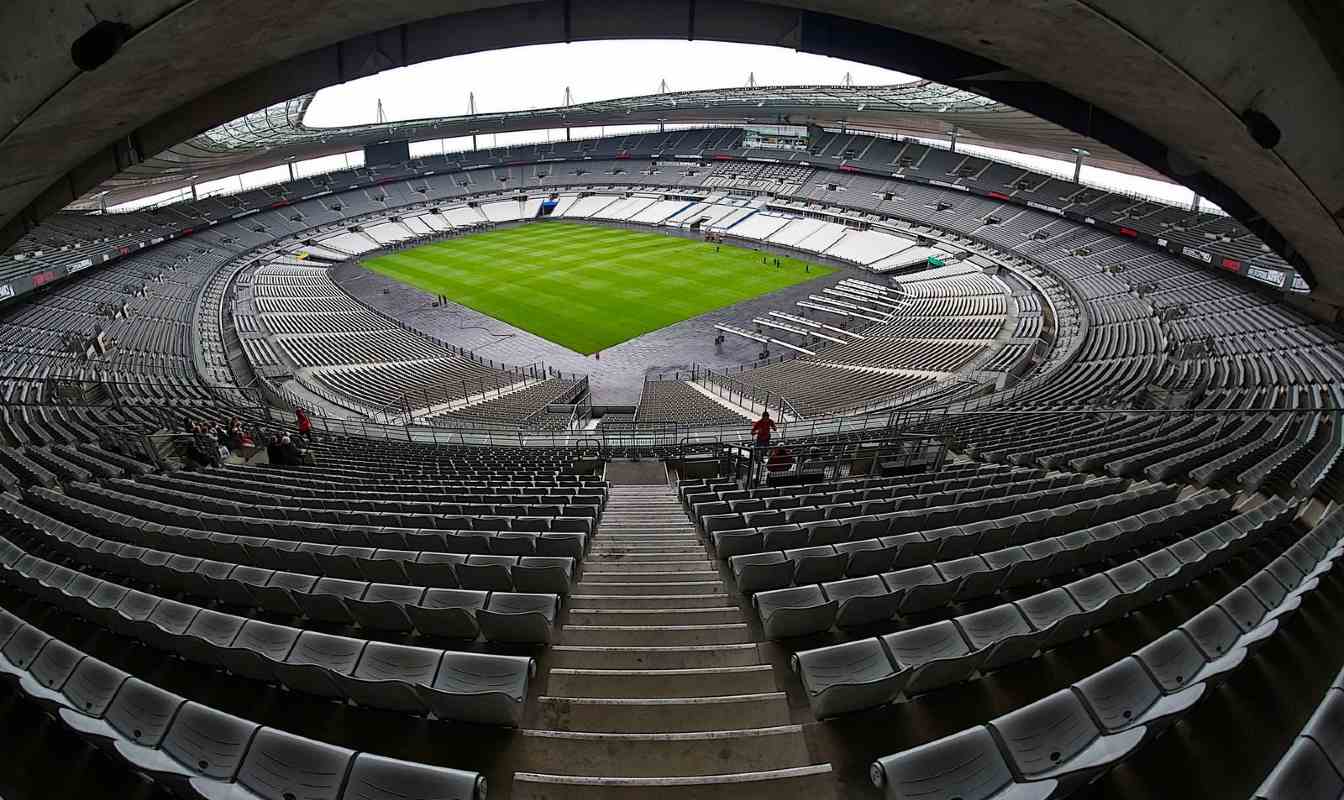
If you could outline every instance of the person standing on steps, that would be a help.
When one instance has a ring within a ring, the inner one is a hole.
[[[776,429],[776,425],[770,416],[769,411],[765,410],[762,415],[751,427],[751,431],[754,441],[752,456],[753,462],[763,461],[769,448],[771,433]]]

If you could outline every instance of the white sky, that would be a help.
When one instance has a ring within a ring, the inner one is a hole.
[[[916,80],[911,76],[867,65],[775,47],[704,41],[638,40],[587,42],[530,46],[459,56],[388,71],[320,91],[308,111],[304,123],[316,127],[373,123],[379,97],[389,121],[467,114],[469,93],[474,92],[478,113],[563,106],[565,88],[570,86],[575,103],[658,93],[664,78],[672,92],[746,85],[752,72],[758,85],[841,84],[849,72],[855,85],[889,85]]]

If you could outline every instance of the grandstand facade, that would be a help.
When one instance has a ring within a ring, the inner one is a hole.
[[[8,744],[32,769],[0,769],[3,796],[397,798],[766,798],[1302,797],[1342,792],[1340,586],[1332,564],[1343,550],[1344,361],[1338,327],[1297,309],[1309,286],[1298,268],[1237,219],[1108,191],[904,137],[813,125],[802,148],[748,147],[742,126],[722,125],[428,156],[122,214],[62,211],[31,230],[1,256],[0,660]],[[835,266],[828,277],[677,324],[699,340],[656,331],[608,350],[605,365],[525,337],[500,361],[482,315],[446,325],[401,313],[355,265],[377,253],[557,220],[726,242]],[[294,408],[312,416],[306,460],[286,463],[255,441],[194,464],[192,426],[237,418],[251,432],[299,435]],[[752,449],[747,426],[765,410],[779,423],[773,448]],[[270,108],[283,147],[322,146]],[[123,176],[118,190],[149,185],[162,161]],[[965,114],[1019,114],[957,95]],[[75,775],[59,769],[70,751],[93,765]],[[623,380],[629,402],[602,395]],[[630,105],[585,110],[601,119]]]

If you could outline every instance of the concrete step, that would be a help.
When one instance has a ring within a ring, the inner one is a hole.
[[[549,674],[546,691],[549,696],[581,698],[687,698],[771,692],[778,688],[770,664],[733,667],[668,670],[644,669],[552,669]]]
[[[720,582],[720,576],[717,570],[704,569],[695,571],[673,571],[657,572],[608,569],[604,570],[585,571],[578,587],[581,593],[591,593],[581,590],[585,583],[690,583],[711,581]]]
[[[671,698],[577,698],[544,696],[537,698],[542,720],[547,729],[565,731],[612,732],[685,732],[739,729],[749,727],[769,727],[789,724],[787,695],[782,691],[713,697]]]
[[[623,595],[570,595],[567,599],[567,603],[574,607],[609,610],[622,609],[710,608],[730,605],[729,595],[725,593],[710,594]]]
[[[716,572],[711,580],[687,581],[607,580],[611,575],[604,575],[597,581],[580,580],[575,586],[575,594],[587,596],[625,596],[636,595],[641,596],[674,594],[679,595],[701,594],[706,595],[722,594],[726,591]]]
[[[691,669],[754,665],[763,662],[756,642],[693,646],[590,646],[554,645],[546,652],[552,668],[597,669]]]
[[[829,763],[785,769],[703,776],[642,778],[624,777],[582,777],[526,772],[515,772],[511,796],[515,800],[684,800],[779,800],[799,798],[810,800],[834,800],[836,796],[835,780]]]
[[[604,533],[599,537],[594,537],[594,545],[601,544],[653,543],[678,543],[693,539],[698,541],[700,537],[696,534],[679,532],[670,532],[668,533]]]
[[[704,550],[698,548],[694,550],[668,551],[644,551],[640,550],[591,552],[585,560],[585,564],[602,563],[606,564],[617,563],[675,563],[693,560],[702,560],[706,558]]]
[[[726,624],[671,626],[617,626],[565,625],[560,632],[560,641],[565,644],[578,645],[661,646],[684,645],[701,645],[750,642],[751,638],[749,627],[745,623]]]
[[[713,607],[666,607],[654,609],[619,609],[579,607],[571,602],[568,620],[568,625],[615,625],[619,626],[638,625],[696,625],[740,623],[744,621],[744,615],[736,605]]]
[[[589,555],[600,555],[605,554],[620,555],[630,553],[653,554],[673,554],[677,553],[693,555],[706,555],[705,546],[697,540],[690,539],[679,541],[655,542],[642,541],[614,542],[603,540],[595,543]]]
[[[585,576],[590,577],[596,574],[623,573],[670,573],[670,574],[713,571],[717,575],[716,563],[708,558],[671,561],[639,563],[625,560],[615,561],[585,561],[584,570]]]
[[[711,732],[665,733],[602,733],[524,730],[519,737],[519,762],[534,770],[551,774],[589,776],[654,777],[721,774],[726,771],[749,771],[807,766],[810,759],[801,726],[785,725],[762,728]]]

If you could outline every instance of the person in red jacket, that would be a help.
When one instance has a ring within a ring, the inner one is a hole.
[[[302,406],[296,409],[298,433],[306,440],[310,439],[311,426],[311,422]]]
[[[763,459],[764,455],[768,450],[772,431],[776,430],[776,426],[767,409],[758,420],[751,426],[751,433],[754,440],[753,459]]]

